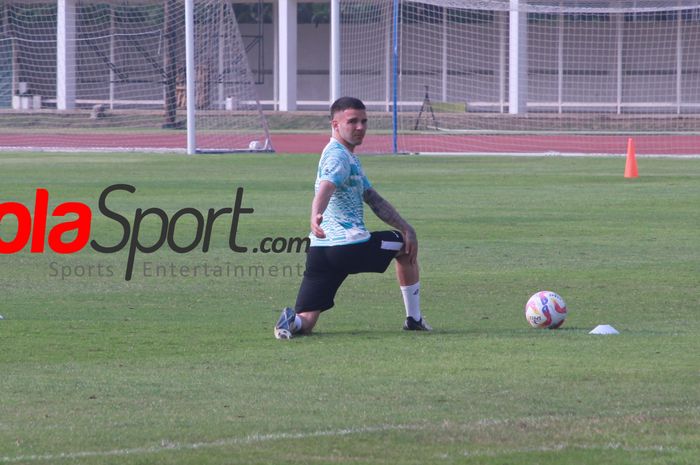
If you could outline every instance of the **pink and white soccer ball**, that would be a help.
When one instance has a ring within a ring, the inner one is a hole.
[[[568,313],[566,304],[563,298],[554,292],[548,291],[540,291],[530,297],[525,307],[525,316],[528,322],[532,327],[554,329],[559,328],[564,322]]]

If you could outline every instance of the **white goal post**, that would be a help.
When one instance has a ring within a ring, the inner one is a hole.
[[[0,119],[3,132],[17,131],[26,134],[24,147],[39,149],[166,150],[197,152],[272,151],[268,127],[258,99],[247,56],[231,2],[222,0],[0,0]]]
[[[374,151],[392,152],[545,153],[624,153],[629,136],[637,138],[637,152],[651,154],[700,154],[700,0],[450,0],[341,0],[341,94],[362,96],[376,114],[379,129],[390,135],[370,148]]]

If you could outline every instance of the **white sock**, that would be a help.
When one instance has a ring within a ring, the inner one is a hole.
[[[302,321],[298,314],[295,314],[294,322],[293,325],[292,332],[295,333],[301,330],[302,326]]]
[[[400,286],[403,297],[405,307],[406,315],[412,317],[415,321],[420,321],[422,317],[420,307],[420,282],[416,282],[415,284],[408,286]]]

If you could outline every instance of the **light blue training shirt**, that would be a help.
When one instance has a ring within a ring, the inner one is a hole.
[[[364,173],[359,158],[333,137],[323,151],[319,162],[314,192],[318,192],[321,181],[331,181],[336,188],[323,215],[321,227],[326,234],[326,238],[319,238],[310,233],[311,246],[331,246],[344,245],[365,242],[371,236],[364,223],[363,204],[363,193],[372,186]]]

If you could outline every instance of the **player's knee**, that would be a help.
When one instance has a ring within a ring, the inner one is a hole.
[[[405,266],[412,265],[411,260],[409,255],[404,252],[402,252],[395,257],[396,260],[400,265]],[[417,255],[416,258],[417,260]]]

